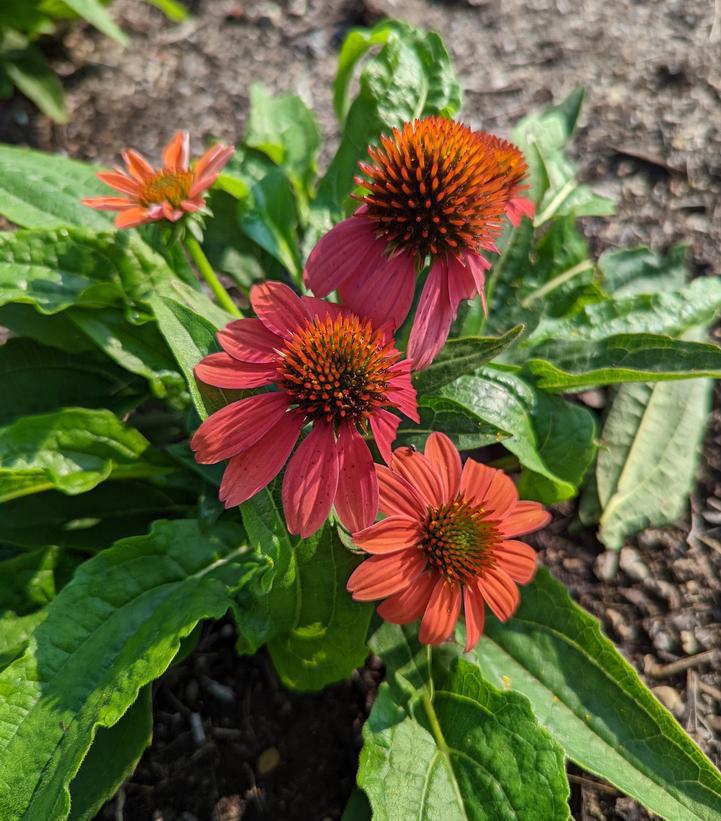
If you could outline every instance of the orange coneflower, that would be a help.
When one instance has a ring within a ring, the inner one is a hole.
[[[380,146],[367,149],[373,163],[359,163],[363,175],[355,181],[366,188],[362,205],[351,217],[339,223],[318,242],[308,258],[303,281],[321,298],[337,288],[343,302],[358,314],[368,316],[378,327],[390,323],[395,329],[401,325],[412,306],[417,276],[429,258],[431,265],[420,299],[407,350],[415,369],[427,367],[444,344],[460,302],[478,293],[483,297],[484,272],[491,266],[481,251],[497,251],[495,242],[503,230],[504,215],[517,225],[522,215],[533,214],[533,204],[522,195],[527,167],[520,149],[505,140],[435,115],[394,129],[391,137],[382,137]]]
[[[466,652],[477,644],[483,631],[485,603],[502,622],[511,617],[520,602],[517,584],[526,584],[535,576],[536,560],[534,549],[515,538],[541,528],[550,521],[550,515],[538,502],[520,501],[514,483],[503,471],[490,468],[469,458],[462,468],[460,455],[448,437],[438,432],[429,435],[424,454],[407,447],[394,450],[389,468],[377,464],[381,511],[387,518],[353,535],[354,543],[372,555],[355,570],[346,584],[354,599],[362,601],[385,599],[377,613],[391,623],[404,624],[422,618],[419,636],[421,643],[440,644],[451,636],[463,605],[466,625]]]
[[[114,223],[120,228],[131,228],[156,221],[165,220],[177,223],[185,214],[199,211],[204,206],[204,193],[216,180],[221,170],[233,155],[234,150],[232,146],[217,144],[208,149],[191,169],[189,165],[189,135],[187,131],[178,131],[163,152],[163,167],[157,171],[136,151],[127,148],[122,154],[127,170],[117,168],[113,171],[99,172],[98,178],[112,188],[121,192],[124,196],[93,197],[82,199],[83,204],[96,209],[119,212]]]

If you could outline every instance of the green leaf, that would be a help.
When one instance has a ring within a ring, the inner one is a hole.
[[[516,326],[500,337],[467,337],[449,340],[430,366],[414,376],[414,385],[419,395],[433,393],[463,375],[476,370],[479,366],[497,356],[512,344],[523,331],[523,326]]]
[[[433,32],[424,32],[403,23],[382,23],[366,35],[372,42],[384,41],[380,51],[367,62],[360,73],[360,92],[349,108],[339,148],[318,187],[317,206],[328,208],[340,216],[340,206],[353,187],[358,161],[366,156],[367,146],[376,142],[380,134],[415,118],[436,114],[450,117],[460,109],[461,91],[450,57],[440,37]],[[358,58],[351,58],[346,51],[346,60],[341,69],[341,86],[345,95],[347,67],[352,68]],[[355,31],[352,36],[357,40],[358,35]]]
[[[281,680],[286,686],[299,690],[318,690],[328,684],[349,676],[354,668],[362,665],[367,655],[366,637],[373,606],[354,602],[345,589],[347,580],[360,560],[342,544],[335,527],[327,523],[317,535],[305,540],[290,540],[277,500],[267,488],[241,507],[243,519],[251,544],[269,557],[273,567],[272,587],[268,593],[268,578],[260,591],[245,593],[251,602],[241,608],[238,627],[241,638],[239,645],[245,652],[253,652],[266,641]]]
[[[620,549],[627,537],[649,526],[659,526],[676,521],[683,513],[694,482],[700,449],[711,404],[712,382],[708,380],[691,380],[687,382],[658,383],[654,385],[639,383],[624,385],[618,389],[604,424],[595,475],[598,496],[602,509],[598,537],[608,548]]]
[[[0,429],[0,502],[51,489],[74,495],[90,490],[112,474],[116,477],[136,478],[168,471],[162,464],[153,464],[144,457],[149,443],[137,430],[124,426],[110,411],[75,408],[41,415],[24,417]]]
[[[46,605],[54,598],[56,593],[54,572],[58,557],[58,549],[54,547],[43,547],[33,551],[0,561],[0,611],[12,611],[20,617]]]
[[[179,2],[175,0],[145,0],[150,4],[161,10],[172,22],[183,22],[189,15],[187,9]]]
[[[49,67],[42,53],[24,38],[20,38],[23,42],[16,48],[7,48],[7,34],[0,52],[0,73],[4,72],[19,90],[34,103],[47,116],[59,123],[66,123],[68,118],[62,87],[57,77]]]
[[[35,631],[24,654],[0,674],[0,755],[4,783],[0,793],[0,817],[16,819],[65,819],[70,809],[69,786],[100,727],[113,727],[136,700],[141,689],[164,672],[179,649],[180,643],[201,619],[221,617],[232,604],[229,591],[249,582],[256,569],[243,542],[242,529],[232,525],[219,526],[204,534],[195,521],[157,522],[149,535],[124,540],[80,566],[73,579],[47,608],[47,617]]]
[[[679,244],[671,247],[666,255],[657,254],[646,247],[618,249],[604,252],[598,260],[598,266],[602,274],[604,288],[616,296],[644,293],[656,293],[669,290],[675,290],[683,286],[688,276],[686,259],[687,247]]]
[[[112,215],[81,205],[81,197],[108,194],[109,189],[96,178],[97,168],[90,165],[59,156],[12,146],[0,145],[0,214],[22,227],[51,229],[66,226],[84,226],[98,230],[112,228]]]
[[[481,675],[478,669],[463,659],[452,660],[449,672],[436,668],[429,677],[431,648],[419,646],[406,629],[385,624],[374,638],[371,647],[386,661],[390,683],[383,683],[363,730],[364,742],[357,782],[369,797],[375,820],[382,821],[488,820],[532,818],[555,819],[570,818],[567,802],[569,793],[562,750],[534,718],[527,700],[518,694],[494,689]],[[393,664],[398,656],[404,662],[399,669]]]
[[[92,745],[70,787],[71,808],[70,821],[91,821],[104,802],[115,794],[127,777],[131,775],[136,765],[152,738],[153,723],[152,704],[152,688],[147,684],[140,692],[138,699],[133,703],[114,726],[99,728]]]
[[[715,821],[721,801],[721,774],[649,691],[632,668],[600,630],[597,620],[573,602],[565,588],[541,567],[534,582],[523,589],[521,605],[514,618],[504,625],[489,617],[485,634],[474,654],[481,671],[492,681],[518,690],[530,699],[535,715],[579,766],[604,778],[666,819]]]
[[[0,671],[2,671],[24,653],[32,634],[39,624],[46,618],[47,610],[43,608],[24,616],[18,616],[12,612],[0,613]]]
[[[515,374],[488,367],[483,367],[443,388],[441,394],[473,412],[479,419],[510,436],[502,441],[503,446],[516,456],[525,469],[519,487],[522,497],[538,499],[549,504],[574,496],[596,452],[594,416],[586,409],[537,389]]]
[[[21,416],[38,414],[69,406],[108,407],[116,410],[129,407],[142,395],[136,380],[93,354],[71,355],[28,339],[10,338],[0,349],[0,383],[4,387],[0,397],[0,425],[4,425]]]
[[[537,386],[555,392],[574,391],[600,385],[644,381],[663,381],[701,377],[721,378],[721,347],[711,344],[679,340],[659,335],[640,333],[611,336],[597,341],[561,341],[546,344],[544,351],[550,361],[536,358],[529,359],[524,366],[524,371],[537,380]]]
[[[64,313],[49,315],[39,314],[32,305],[20,303],[10,303],[0,308],[0,324],[13,332],[16,336],[29,338],[44,345],[74,354],[91,352],[94,346],[87,338],[68,318]]]
[[[82,18],[86,20],[107,36],[113,39],[122,45],[127,45],[129,41],[125,35],[110,17],[99,0],[63,0],[63,2]]]

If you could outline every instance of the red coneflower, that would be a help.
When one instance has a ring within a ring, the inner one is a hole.
[[[214,183],[222,169],[234,153],[233,147],[220,144],[214,145],[202,155],[193,168],[189,168],[189,135],[187,131],[179,131],[163,151],[163,167],[157,171],[137,152],[127,148],[122,154],[127,170],[117,168],[113,171],[99,172],[97,177],[110,187],[120,192],[124,196],[93,197],[82,199],[83,204],[99,210],[118,211],[115,223],[118,228],[132,228],[155,221],[164,220],[176,222],[186,214],[199,211],[204,206],[204,192]]]
[[[305,425],[313,426],[291,458],[283,480],[282,501],[289,531],[307,538],[321,526],[334,504],[340,520],[350,531],[365,528],[374,521],[378,508],[378,486],[372,456],[359,428],[373,435],[383,458],[390,459],[391,446],[401,419],[388,409],[398,410],[418,422],[416,395],[410,380],[410,361],[402,360],[390,336],[341,306],[310,297],[299,297],[288,287],[275,281],[252,287],[249,299],[258,319],[235,320],[217,335],[224,352],[207,355],[194,370],[198,379],[217,388],[240,389],[274,385],[278,390],[235,401],[206,419],[190,442],[199,463],[215,463],[229,458],[220,489],[220,498],[228,508],[246,501],[274,479],[288,459]]]
[[[418,273],[430,257],[431,265],[419,302],[415,321],[409,340],[408,353],[416,370],[428,366],[445,342],[460,302],[478,293],[483,297],[484,273],[491,265],[482,254],[483,250],[497,251],[495,242],[502,230],[504,213],[516,224],[522,214],[533,214],[533,204],[520,194],[527,167],[521,152],[509,142],[447,119],[434,116],[393,129],[392,138],[381,137],[381,146],[368,148],[373,163],[359,163],[364,176],[355,179],[369,191],[362,198],[364,203],[353,216],[339,223],[318,242],[308,258],[303,281],[321,298],[337,288],[344,304],[381,326],[390,321],[395,329],[401,325],[411,308]]]
[[[435,432],[428,437],[424,455],[407,447],[394,450],[389,468],[377,464],[381,511],[387,518],[352,535],[355,543],[372,555],[353,572],[346,587],[358,601],[386,599],[378,608],[379,615],[391,623],[404,624],[422,617],[419,639],[426,644],[440,644],[451,636],[463,603],[466,627],[466,652],[477,644],[484,628],[484,602],[502,622],[514,613],[520,600],[516,584],[526,584],[534,577],[536,561],[534,549],[514,538],[541,528],[550,521],[550,515],[538,502],[520,501],[513,481],[504,473],[468,459],[462,468],[458,451],[447,436]]]

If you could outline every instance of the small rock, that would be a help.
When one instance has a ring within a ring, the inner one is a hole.
[[[217,803],[214,809],[213,816],[213,821],[241,821],[246,808],[246,802],[238,795],[232,795],[221,798]]]
[[[265,776],[274,770],[280,764],[280,755],[278,749],[275,747],[270,747],[263,751],[259,756],[256,765],[256,770],[259,776]]]
[[[694,655],[699,652],[700,648],[699,642],[694,634],[691,630],[681,630],[680,634],[681,644],[684,651],[687,655]]]
[[[603,581],[609,581],[615,577],[619,564],[619,554],[615,551],[606,550],[595,559],[594,564],[594,571],[597,577]]]
[[[660,685],[652,688],[652,691],[663,705],[678,718],[683,715],[685,709],[685,705],[683,700],[677,691],[673,688],[667,685]]]
[[[631,547],[625,547],[621,550],[620,557],[620,567],[630,578],[636,581],[642,581],[651,575],[648,567],[642,558],[638,550]]]

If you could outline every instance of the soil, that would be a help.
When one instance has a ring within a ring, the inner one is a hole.
[[[20,97],[0,106],[0,138],[111,165],[128,144],[155,158],[177,127],[190,127],[196,150],[210,134],[234,142],[242,137],[251,81],[260,81],[272,90],[298,92],[316,113],[327,141],[326,160],[337,140],[330,90],[339,45],[347,28],[389,15],[441,32],[465,87],[464,120],[504,135],[519,116],[562,97],[578,84],[587,88],[587,103],[571,151],[582,179],[619,203],[617,218],[585,220],[584,230],[594,253],[622,245],[647,244],[661,251],[678,242],[688,242],[693,274],[718,273],[721,233],[721,56],[712,0],[436,0],[247,0],[195,0],[187,3],[194,15],[182,25],[170,25],[158,11],[135,0],[117,0],[111,10],[134,42],[126,51],[86,27],[76,27],[46,49],[55,69],[63,76],[71,118],[66,126],[53,125]],[[154,740],[131,779],[97,818],[176,821],[339,818],[353,786],[362,725],[383,672],[374,658],[350,680],[316,695],[291,694],[281,688],[266,655],[240,659],[234,652],[231,624],[207,625],[197,651],[156,685]],[[717,391],[689,519],[671,528],[644,531],[621,551],[619,569],[589,531],[569,532],[575,505],[559,505],[554,524],[538,538],[541,558],[581,604],[597,616],[620,649],[715,762],[721,759],[721,551],[721,394]],[[572,807],[576,819],[645,819],[651,816],[612,788],[571,767]]]

